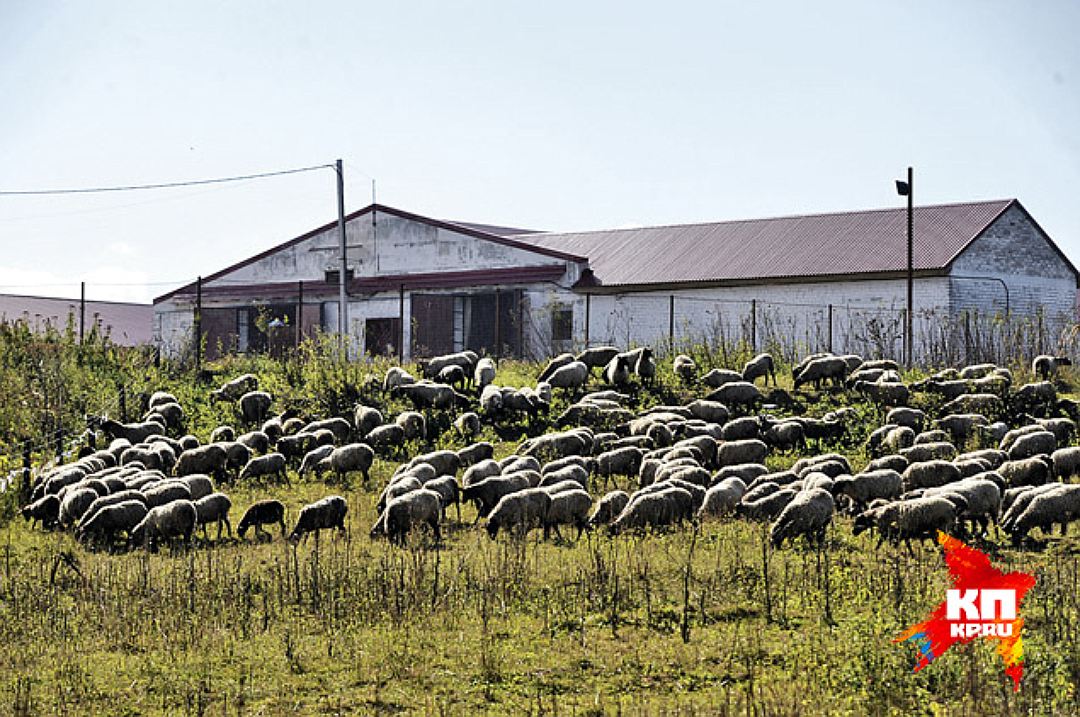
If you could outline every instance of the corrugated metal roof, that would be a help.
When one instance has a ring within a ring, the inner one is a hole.
[[[597,285],[606,286],[732,281],[793,277],[805,277],[902,271],[906,268],[907,208],[889,209],[698,224],[645,227],[602,231],[516,235],[515,240],[545,248],[587,257]],[[916,207],[914,213],[914,266],[916,270],[942,269],[1016,200],[1003,200]]]
[[[131,346],[148,343],[152,336],[153,305],[145,304],[87,300],[85,312],[86,330],[89,331],[94,322],[100,321],[101,328],[109,330],[111,339],[115,344]],[[79,299],[0,294],[0,319],[10,321],[25,319],[34,330],[41,330],[47,322],[62,330],[67,326],[69,316],[74,316],[77,329],[79,313]]]

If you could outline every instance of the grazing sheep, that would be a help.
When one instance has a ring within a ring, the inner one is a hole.
[[[931,488],[959,481],[961,477],[959,469],[952,463],[942,459],[935,459],[922,462],[914,462],[909,465],[902,474],[903,480],[903,491],[906,492],[921,488]]]
[[[414,525],[426,523],[431,529],[436,542],[441,540],[439,521],[443,510],[440,495],[434,491],[421,488],[395,498],[389,502],[379,516],[370,533],[370,537],[375,538],[383,534],[394,544],[403,545],[408,534]]]
[[[59,523],[61,527],[67,529],[77,524],[86,511],[100,495],[91,487],[81,487],[68,491],[62,496],[59,511]]]
[[[319,474],[322,470],[322,461],[329,458],[335,447],[331,445],[321,445],[305,454],[298,472],[301,477],[311,474]]]
[[[246,425],[261,424],[266,418],[272,403],[272,398],[269,393],[262,391],[252,391],[245,394],[241,397],[239,402],[240,414],[242,419]]]
[[[215,491],[213,482],[209,476],[201,474],[192,474],[178,479],[174,482],[184,485],[188,488],[192,501],[194,501],[211,494]]]
[[[634,495],[624,509],[609,526],[609,534],[616,535],[629,530],[642,531],[648,528],[660,528],[679,522],[691,517],[689,509],[693,497],[684,489],[671,487],[655,492]]]
[[[768,353],[762,353],[757,355],[745,364],[742,371],[742,379],[747,382],[754,383],[758,377],[765,377],[765,385],[767,386],[771,376],[774,387],[776,385],[775,364],[773,357]]]
[[[805,444],[805,430],[803,424],[796,420],[787,420],[774,423],[765,430],[761,437],[767,445],[785,451],[791,451]]]
[[[754,439],[759,439],[761,435],[763,417],[756,416],[746,416],[731,420],[723,425],[721,429],[721,439],[725,441],[732,441]]]
[[[76,532],[76,538],[81,541],[98,544],[112,542],[122,533],[130,534],[136,526],[140,524],[148,513],[148,509],[145,503],[135,500],[128,500],[120,503],[107,506],[97,511],[91,519],[80,524]]]
[[[761,476],[768,474],[769,470],[765,465],[758,463],[747,463],[732,465],[722,467],[716,474],[713,480],[713,484],[721,482],[730,478],[738,478],[747,485],[749,485]]]
[[[1013,402],[1018,405],[1034,409],[1054,407],[1057,400],[1057,392],[1054,384],[1048,381],[1025,384],[1015,391],[1013,395]]]
[[[763,441],[754,439],[729,441],[719,444],[717,459],[720,466],[730,466],[749,463],[763,464],[768,452],[768,447]]]
[[[418,367],[423,377],[427,379],[432,379],[438,376],[441,371],[448,366],[460,366],[468,377],[472,375],[479,360],[478,354],[470,350],[437,356],[425,361],[418,362]]]
[[[466,440],[471,440],[477,436],[481,430],[481,424],[479,416],[474,412],[467,412],[462,414],[454,421],[453,425],[458,434]]]
[[[712,486],[707,490],[702,504],[698,512],[698,518],[713,517],[723,517],[734,513],[737,506],[747,491],[746,485],[742,479],[733,476],[724,479]]]
[[[958,521],[968,521],[970,533],[974,534],[977,525],[980,533],[985,535],[991,522],[997,519],[1000,512],[1001,500],[1001,491],[998,485],[987,479],[968,478],[956,483],[925,490],[923,496],[946,495],[960,495],[967,504],[958,516]]]
[[[202,527],[204,537],[207,537],[207,526],[212,523],[217,523],[217,540],[221,541],[222,526],[224,525],[230,537],[232,536],[232,529],[228,517],[232,504],[230,499],[225,493],[213,493],[194,501],[197,518],[197,525]]]
[[[257,539],[271,536],[262,529],[263,525],[280,524],[282,539],[286,535],[285,506],[280,500],[269,499],[256,502],[247,509],[242,517],[237,530],[238,537],[243,539],[248,528],[254,528]]]
[[[1031,486],[1039,486],[1051,482],[1053,467],[1052,459],[1044,454],[1018,460],[1010,460],[1000,465],[997,470],[1010,487]]]
[[[933,540],[939,531],[948,533],[952,531],[962,510],[966,507],[964,501],[951,494],[947,496],[931,496],[902,501],[890,504],[894,509],[885,513],[883,522],[878,525],[883,539],[888,539],[895,545],[904,540],[910,553],[912,539]]]
[[[235,430],[233,427],[226,425],[215,427],[211,432],[209,438],[209,443],[230,442],[235,441],[236,435]]]
[[[588,348],[578,354],[575,360],[586,365],[589,369],[605,367],[614,357],[620,353],[618,348],[611,346],[601,346]],[[546,379],[542,375],[541,380]]]
[[[441,450],[415,456],[408,464],[409,468],[421,464],[427,464],[433,467],[437,475],[455,475],[461,466],[461,462],[458,456],[455,452],[448,450]]]
[[[22,507],[20,511],[22,515],[33,527],[36,522],[46,529],[50,528],[59,520],[60,500],[56,494],[48,494]]]
[[[269,451],[270,445],[270,439],[268,435],[260,430],[252,430],[237,437],[235,441],[245,446],[253,453],[265,453]]]
[[[531,487],[527,477],[520,474],[492,476],[466,487],[462,490],[461,497],[462,501],[470,501],[475,504],[477,511],[477,519],[487,516],[503,496]]]
[[[438,373],[436,377],[437,382],[458,388],[459,390],[463,390],[467,381],[471,378],[471,374],[467,376],[464,368],[458,365],[450,365],[442,368]]]
[[[467,467],[491,458],[494,454],[494,446],[491,442],[482,441],[471,445],[461,449],[456,453],[460,467]]]
[[[462,487],[466,488],[489,477],[500,475],[502,471],[502,467],[495,461],[490,459],[486,459],[476,463],[468,468],[463,475],[461,483]]]
[[[519,538],[524,536],[531,528],[544,526],[547,531],[546,524],[549,510],[554,501],[554,496],[542,489],[535,488],[522,490],[503,496],[491,511],[487,521],[486,530],[492,539],[496,538],[500,529],[506,530]]]
[[[166,541],[179,538],[186,543],[190,543],[197,524],[197,512],[194,503],[189,500],[177,500],[151,508],[141,522],[129,533],[129,544],[133,546],[149,547],[160,541]]]
[[[723,424],[727,422],[731,413],[724,404],[714,401],[699,399],[688,404],[687,407],[694,417],[709,422],[719,424]]]
[[[796,376],[793,383],[795,391],[809,383],[813,383],[816,389],[820,390],[824,381],[831,381],[835,388],[841,386],[848,372],[848,363],[841,357],[827,356],[811,360]]]
[[[473,375],[473,380],[476,387],[482,390],[485,387],[493,383],[496,376],[496,366],[494,361],[488,357],[483,357],[478,360]],[[538,380],[544,381],[546,377],[542,377]]]
[[[346,418],[336,417],[321,420],[313,421],[303,426],[299,432],[305,433],[314,434],[323,429],[330,430],[333,434],[336,441],[344,443],[350,440],[353,430],[352,426]]]
[[[123,424],[108,418],[89,417],[87,422],[100,429],[111,439],[124,438],[133,445],[143,442],[153,435],[164,435],[164,427],[156,421],[148,421],[132,424]]]
[[[286,468],[286,458],[280,453],[275,452],[250,459],[240,472],[239,480],[250,480],[268,477],[273,477],[287,483]]]
[[[469,398],[457,392],[450,386],[445,384],[425,382],[398,386],[391,391],[391,395],[401,395],[408,399],[417,411],[425,408],[437,410],[448,410],[454,408],[468,408],[470,404]]]
[[[302,508],[293,531],[289,534],[289,540],[295,544],[303,539],[310,533],[314,533],[317,543],[320,530],[337,528],[344,535],[346,531],[344,522],[347,511],[347,504],[343,496],[333,495],[307,505]]]
[[[630,476],[638,473],[644,453],[643,449],[632,447],[624,447],[602,453],[596,458],[596,472],[598,476],[608,477],[617,475]]]
[[[956,447],[947,441],[934,441],[918,444],[901,450],[900,454],[911,463],[916,463],[934,460],[954,460],[958,454]]]
[[[392,390],[400,386],[407,385],[415,383],[416,379],[404,369],[400,367],[395,366],[388,369],[385,375],[383,383],[383,391],[388,393]]]
[[[786,540],[792,541],[800,535],[819,545],[823,544],[827,527],[831,523],[835,508],[834,499],[827,490],[820,488],[813,488],[801,492],[784,508],[773,524],[770,531],[770,541],[774,548],[780,548]]]
[[[1033,359],[1032,366],[1032,374],[1043,381],[1051,381],[1056,377],[1059,366],[1072,366],[1071,360],[1067,357],[1061,356],[1057,357],[1048,355],[1038,355]]]
[[[365,436],[365,442],[375,450],[387,454],[400,450],[406,439],[405,429],[397,423],[380,425]]]
[[[183,476],[191,474],[212,474],[220,477],[225,474],[227,465],[227,452],[220,443],[211,443],[200,447],[184,451],[177,459],[174,469],[174,475]]]
[[[948,433],[951,440],[961,444],[967,443],[971,439],[977,435],[981,428],[989,425],[989,420],[981,414],[974,413],[970,414],[950,414],[934,421],[934,425]]]
[[[1054,474],[1059,480],[1066,481],[1075,476],[1080,475],[1080,447],[1073,446],[1055,450],[1051,455],[1053,466]]]
[[[906,426],[917,432],[921,431],[926,422],[927,418],[925,413],[918,409],[907,407],[898,407],[890,410],[886,415],[885,420],[887,424]]]
[[[740,382],[745,382],[742,374],[736,371],[725,369],[712,369],[701,377],[701,382],[711,388],[717,389],[729,383]]]
[[[1053,433],[1044,430],[1040,430],[1019,436],[1008,450],[1009,460],[1019,460],[1039,455],[1050,455],[1057,449],[1057,440]]]
[[[1059,445],[1067,445],[1072,439],[1076,432],[1077,427],[1075,422],[1067,418],[1055,418],[1051,419],[1036,419],[1036,424],[1040,426],[1044,429],[1054,434],[1056,440]]]
[[[793,499],[798,495],[799,491],[794,488],[782,488],[752,499],[751,491],[747,493],[736,507],[736,512],[739,516],[752,521],[773,521]]]
[[[904,406],[910,401],[910,390],[908,386],[902,383],[857,381],[852,388],[864,394],[873,402],[877,404],[891,406]]]
[[[705,400],[718,402],[730,407],[738,407],[742,409],[749,409],[764,402],[764,397],[754,384],[739,380],[734,382],[726,383],[708,395]]]
[[[376,511],[381,513],[389,502],[395,498],[423,487],[423,482],[420,477],[408,474],[403,474],[395,479],[383,489],[376,504]]]
[[[355,407],[354,414],[354,421],[357,437],[361,440],[378,427],[383,424],[384,419],[382,414],[378,409],[359,404]]]
[[[590,495],[584,490],[578,488],[559,492],[549,491],[552,500],[544,517],[545,538],[550,537],[550,531],[554,530],[558,538],[562,540],[559,525],[572,525],[578,528],[577,536],[579,539],[586,527],[593,501]]]
[[[899,498],[903,487],[903,479],[900,473],[895,470],[885,469],[867,471],[854,475],[843,476],[837,477],[834,483],[834,496],[845,496],[851,500],[851,514],[861,513],[872,500],[883,499],[893,500]]]
[[[1066,532],[1068,522],[1080,516],[1080,485],[1062,485],[1035,496],[1011,524],[1011,537],[1015,544],[1021,543],[1032,529],[1039,528],[1049,536],[1054,524],[1060,524],[1063,536]]]
[[[1063,485],[1059,483],[1049,483],[1038,486],[1025,486],[1007,489],[1002,496],[1000,525],[1006,533],[1012,533],[1014,523],[1027,508],[1035,497],[1050,492],[1055,491]]]
[[[696,373],[697,367],[695,362],[691,357],[684,354],[678,354],[673,361],[673,374],[685,385],[692,383]]]
[[[589,472],[582,466],[570,464],[556,470],[550,471],[542,474],[542,479],[539,486],[552,485],[567,480],[575,482],[581,487],[587,487]]]
[[[433,491],[439,494],[443,513],[442,517],[445,518],[445,511],[447,506],[453,504],[456,509],[459,524],[461,520],[460,510],[461,494],[461,488],[454,476],[441,476],[424,481],[422,488]]]
[[[191,501],[191,490],[187,485],[179,481],[166,481],[155,484],[143,490],[147,506],[152,509],[175,501],[186,500]]]
[[[606,383],[615,387],[620,387],[628,385],[631,373],[632,367],[627,357],[623,354],[619,354],[611,359],[604,367],[602,374]]]
[[[1001,398],[996,395],[988,393],[972,393],[962,395],[944,404],[940,410],[942,415],[951,414],[978,414],[992,418],[1000,416],[1004,413],[1005,405]]]
[[[354,443],[336,448],[332,451],[329,457],[330,467],[337,475],[339,481],[344,482],[348,473],[360,472],[365,483],[369,480],[369,472],[374,459],[374,450],[364,443]]]
[[[610,525],[626,507],[630,500],[629,494],[621,490],[614,490],[607,493],[601,498],[592,514],[587,521],[587,527],[593,528]]]
[[[225,383],[218,389],[211,392],[210,397],[211,403],[222,401],[232,402],[238,400],[245,394],[258,389],[258,377],[252,374],[242,374],[242,375]]]

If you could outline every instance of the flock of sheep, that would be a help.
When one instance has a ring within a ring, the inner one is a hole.
[[[1045,534],[1080,517],[1080,486],[1068,482],[1080,472],[1080,448],[1072,446],[1080,405],[1058,397],[1053,380],[1066,359],[1040,355],[1032,366],[1039,381],[1014,387],[1011,371],[991,364],[944,370],[919,382],[905,383],[895,362],[815,353],[792,368],[794,394],[776,387],[775,363],[769,353],[756,356],[739,371],[716,368],[703,373],[688,355],[674,357],[673,377],[694,400],[634,410],[635,399],[657,381],[657,363],[650,349],[593,348],[553,358],[530,387],[498,386],[496,362],[467,351],[419,363],[419,380],[400,367],[390,368],[378,387],[386,399],[361,403],[350,417],[306,418],[291,410],[272,415],[273,397],[248,373],[212,391],[209,400],[233,403],[245,433],[220,425],[204,441],[184,432],[185,411],[173,395],[161,390],[150,396],[142,422],[122,423],[99,416],[87,419],[91,440],[77,460],[39,475],[22,515],[49,528],[69,529],[80,540],[96,546],[152,546],[191,539],[197,529],[215,525],[231,534],[231,500],[215,483],[287,481],[290,469],[303,477],[335,476],[341,482],[358,473],[367,484],[374,460],[402,461],[377,499],[378,518],[369,534],[400,544],[425,525],[438,542],[451,505],[461,523],[461,503],[472,504],[492,539],[502,532],[522,536],[535,528],[562,538],[561,529],[603,529],[611,535],[677,525],[689,521],[741,519],[771,523],[771,542],[777,547],[800,538],[820,545],[838,513],[852,516],[854,533],[870,530],[893,544],[934,537],[939,529],[986,538],[994,525],[1020,546],[1036,528]],[[294,541],[325,529],[345,530],[346,500],[335,494],[302,508],[289,538]],[[494,444],[478,440],[484,426],[519,422],[550,431],[523,441],[511,455],[496,461]],[[265,539],[264,525],[278,525],[286,536],[286,507],[269,498],[250,505],[237,528],[241,539],[249,528]],[[807,386],[864,399],[817,417],[802,415]],[[865,437],[868,412],[884,418],[865,438],[869,464],[856,472],[847,457],[828,449]],[[408,450],[435,439],[435,417],[450,419],[461,448],[408,455]],[[788,470],[773,470],[765,464],[769,456],[799,456]],[[383,415],[395,398],[408,400],[414,409]],[[549,411],[556,394],[566,398],[567,407],[556,416]],[[92,449],[101,433],[109,442],[105,449]]]

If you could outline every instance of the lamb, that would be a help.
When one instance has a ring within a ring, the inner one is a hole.
[[[1056,377],[1059,366],[1072,366],[1071,360],[1067,357],[1062,356],[1038,355],[1033,359],[1032,366],[1032,374],[1043,381],[1051,381]]]
[[[608,364],[614,357],[620,353],[618,348],[611,346],[601,346],[588,348],[578,354],[575,360],[586,365],[588,369],[597,368],[602,368]],[[544,380],[545,376],[540,379]]]
[[[744,382],[743,375],[736,371],[725,369],[712,369],[701,377],[701,382],[711,388],[717,389],[729,383],[740,382]]]
[[[460,390],[464,389],[466,382],[472,378],[471,372],[467,377],[464,368],[458,365],[450,365],[442,368],[438,373],[436,377],[436,382],[456,387]]]
[[[861,513],[871,501],[878,499],[896,500],[901,494],[903,481],[901,474],[895,470],[883,469],[860,473],[853,476],[839,476],[834,483],[834,493],[837,497],[846,495],[851,501],[851,514]]]
[[[579,530],[577,535],[579,539],[588,522],[589,514],[592,507],[592,498],[586,491],[579,488],[557,492],[551,491],[551,502],[544,518],[545,539],[550,536],[552,528],[561,541],[560,525],[573,525]]]
[[[59,520],[60,500],[56,494],[48,494],[22,507],[20,511],[23,517],[33,526],[36,522],[46,529],[50,528]]]
[[[746,485],[742,479],[733,476],[726,478],[712,486],[706,491],[704,500],[698,512],[699,519],[709,516],[720,517],[735,513],[736,508],[746,493]]]
[[[820,545],[824,543],[826,529],[831,522],[835,507],[833,497],[826,489],[814,488],[799,493],[783,510],[772,525],[770,532],[770,541],[774,548],[780,548],[785,540],[793,540],[799,536],[804,536],[809,540]]]
[[[217,523],[217,540],[221,541],[222,526],[224,525],[230,537],[232,536],[232,529],[228,517],[232,504],[228,496],[223,493],[213,493],[194,501],[198,525],[202,527],[204,537],[207,537],[207,526],[212,523]]]
[[[272,402],[272,398],[269,393],[262,391],[251,391],[243,395],[240,399],[239,404],[240,414],[242,419],[246,425],[261,424],[266,418]]]
[[[755,439],[728,441],[719,445],[717,459],[720,466],[731,466],[740,464],[753,463],[763,464],[768,452],[768,446],[762,441]]]
[[[471,440],[477,436],[481,430],[481,424],[479,416],[474,412],[467,412],[462,414],[454,421],[453,425],[458,434],[462,436],[465,440]]]
[[[178,476],[193,474],[213,474],[219,477],[223,476],[226,470],[227,462],[227,452],[220,443],[212,443],[193,449],[187,450],[180,454],[174,467],[174,474]]]
[[[329,456],[330,468],[337,474],[339,481],[344,482],[348,473],[355,472],[360,472],[365,483],[369,480],[369,473],[374,457],[374,449],[363,443],[355,443],[335,448]]]
[[[388,369],[385,375],[383,383],[383,391],[387,393],[398,387],[415,383],[416,379],[403,368],[395,366]]]
[[[143,519],[129,534],[129,545],[147,547],[158,542],[179,538],[186,543],[190,543],[197,524],[197,513],[194,503],[189,500],[178,500],[152,508]]]
[[[693,382],[697,369],[695,361],[689,356],[682,354],[678,354],[673,361],[673,372],[675,376],[681,380],[684,385],[688,385]]]
[[[242,517],[237,530],[239,538],[244,539],[247,529],[254,528],[256,539],[270,538],[269,534],[263,530],[261,526],[280,524],[282,539],[286,535],[285,506],[280,500],[269,499],[256,502],[247,509]]]
[[[605,366],[602,373],[605,381],[610,385],[614,387],[628,386],[632,367],[625,355],[619,354],[614,357]]]
[[[496,376],[496,366],[494,361],[488,357],[483,357],[478,360],[473,375],[473,381],[475,386],[482,390],[485,387],[493,383]],[[542,381],[546,379],[542,377],[538,380]]]
[[[1011,536],[1014,544],[1020,544],[1033,528],[1041,528],[1048,536],[1054,524],[1060,524],[1064,536],[1068,522],[1080,516],[1080,485],[1061,485],[1053,490],[1049,490],[1034,497],[1023,511],[1011,524]]]
[[[376,428],[383,424],[384,420],[383,415],[378,409],[359,404],[355,407],[354,414],[354,421],[357,438],[363,439]]]
[[[1040,430],[1020,436],[1007,451],[1009,456],[1010,460],[1020,460],[1039,455],[1048,455],[1053,453],[1057,447],[1056,436],[1048,431]]]
[[[289,541],[295,544],[306,538],[309,533],[314,533],[317,543],[320,530],[336,528],[344,535],[346,531],[344,522],[347,511],[347,504],[343,496],[333,495],[307,505],[302,508],[293,531],[289,535]]]
[[[257,390],[259,382],[257,376],[249,373],[239,376],[224,384],[218,389],[211,392],[210,397],[211,403],[222,401],[232,402],[241,398],[245,394]]]
[[[812,382],[819,391],[823,382],[829,380],[836,387],[841,386],[848,372],[848,364],[842,357],[829,356],[811,360],[798,374],[794,380],[794,389],[797,390],[802,386]]]
[[[91,519],[80,524],[75,537],[81,541],[99,544],[105,542],[112,542],[121,533],[130,534],[136,526],[140,524],[148,513],[148,509],[145,503],[135,500],[130,500],[107,506],[97,511]]]
[[[370,537],[375,538],[383,534],[394,544],[403,545],[413,525],[427,523],[432,530],[436,542],[441,540],[439,521],[443,508],[439,494],[432,490],[418,489],[390,501],[379,516],[370,532]]]
[[[754,384],[743,381],[726,383],[708,395],[705,400],[720,402],[726,406],[731,406],[748,409],[763,402],[764,397]]]
[[[610,525],[626,507],[630,500],[629,494],[621,490],[613,490],[604,495],[600,500],[587,522],[587,527],[593,528]]]
[[[489,515],[486,530],[492,539],[496,538],[500,529],[504,529],[521,538],[532,528],[544,526],[546,531],[549,510],[555,497],[542,489],[536,488],[518,491],[502,497]]]
[[[762,353],[757,355],[745,364],[742,371],[742,379],[747,382],[754,383],[758,377],[765,377],[765,384],[767,387],[770,375],[774,386],[776,385],[775,366],[773,357],[768,353]]]
[[[268,477],[279,478],[282,482],[287,482],[285,457],[280,453],[274,452],[258,457],[252,458],[242,469],[239,476],[240,480],[250,480]]]

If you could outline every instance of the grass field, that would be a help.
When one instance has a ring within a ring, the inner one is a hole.
[[[375,501],[397,463],[378,462],[369,486],[293,481],[289,487],[230,486],[235,520],[251,501],[272,495],[285,501],[293,517],[305,502],[340,491],[349,501],[348,536],[291,546],[277,535],[267,544],[224,539],[189,550],[111,554],[88,552],[65,534],[40,532],[9,516],[0,531],[0,714],[134,715],[157,714],[253,715],[410,713],[451,714],[1075,714],[1080,673],[1080,543],[1074,530],[1037,553],[990,547],[999,568],[1034,571],[1039,581],[1024,603],[1025,675],[1022,690],[1015,694],[991,643],[974,643],[947,654],[914,675],[915,647],[891,642],[904,628],[923,619],[943,597],[948,577],[938,548],[876,550],[869,535],[853,537],[846,517],[836,520],[824,549],[767,547],[767,527],[736,521],[713,522],[640,537],[595,535],[545,543],[537,532],[518,543],[472,528],[473,508],[465,508],[460,526],[451,508],[445,542],[438,549],[421,533],[403,550],[368,539]],[[353,399],[343,387],[363,384],[359,369],[325,369],[321,385],[314,366],[291,378],[287,370],[260,364],[272,393],[306,401],[313,412]],[[206,388],[180,375],[150,377],[178,394],[200,436],[228,414],[203,402]],[[500,382],[530,382],[537,367],[516,364],[500,372]],[[854,444],[843,448],[859,466],[867,460]],[[769,462],[788,465],[795,456],[777,456]],[[501,455],[513,450],[513,442],[498,443]],[[661,393],[649,402],[679,398]]]

